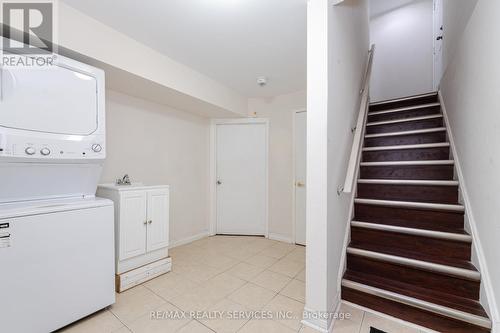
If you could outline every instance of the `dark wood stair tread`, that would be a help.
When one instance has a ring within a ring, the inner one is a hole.
[[[434,228],[418,228],[405,226],[403,223],[397,225],[390,223],[384,224],[386,223],[380,222],[375,222],[377,223],[373,223],[374,224],[392,226],[394,226],[406,228],[410,228],[422,230],[434,231],[464,235],[469,235],[469,234],[465,229],[453,228],[448,228],[444,226],[437,226]],[[357,221],[360,222],[372,223],[372,222],[366,221]]]
[[[395,201],[416,202],[425,203],[448,204],[459,205],[458,185],[437,185],[422,183],[416,183],[400,184],[387,182],[371,183],[362,183],[358,182],[357,198]]]
[[[416,118],[409,118],[401,120],[396,120],[384,122],[379,122],[371,123],[367,126],[366,131],[367,134],[380,134],[398,132],[402,132],[418,130],[427,129],[441,128],[443,125],[443,119],[441,115],[433,115],[429,116],[425,116],[429,118],[422,117],[422,119]]]
[[[484,333],[491,332],[491,330],[464,322],[459,320],[453,319],[433,313],[429,311],[419,309],[415,307],[373,295],[364,293],[364,292],[342,286],[342,299],[389,315],[425,327],[444,333]]]
[[[435,160],[449,160],[450,154],[450,148],[445,146],[433,147],[425,147],[405,148],[409,146],[399,145],[400,149],[382,150],[384,149],[376,150],[364,150],[362,154],[362,162],[402,161]]]
[[[402,179],[411,180],[453,180],[454,172],[454,165],[451,164],[447,165],[443,164],[413,165],[410,164],[406,165],[399,164],[387,165],[376,165],[375,162],[362,162],[360,169],[360,177],[364,179],[395,179],[404,180]]]
[[[412,131],[408,132],[408,131],[393,134],[389,135],[377,135],[365,136],[364,143],[365,147],[377,147],[399,145],[422,144],[437,143],[446,141],[446,134],[443,127],[440,129],[435,129],[420,131]]]
[[[430,104],[426,104],[415,106],[400,108],[391,109],[382,111],[374,111],[368,113],[368,122],[390,120],[402,119],[435,114],[440,113],[441,107],[439,103],[432,103]]]
[[[372,274],[348,270],[347,270],[344,276],[344,279],[381,289],[429,302],[476,315],[488,318],[487,314],[479,302],[465,298],[449,294],[426,288],[416,286],[399,281],[392,280],[376,276]]]
[[[458,268],[467,269],[473,271],[477,271],[476,267],[469,261],[459,260],[451,258],[439,257],[430,256],[421,254],[421,253],[390,248],[382,245],[376,244],[362,244],[354,242],[349,243],[349,247],[369,251],[390,255],[432,263],[454,267]]]
[[[434,103],[438,102],[438,96],[436,92],[431,94],[419,95],[406,97],[404,100],[398,99],[389,100],[376,102],[371,103],[369,107],[369,111],[372,112],[385,110],[403,107],[414,106],[425,104]]]
[[[365,204],[355,203],[355,213],[354,220],[362,222],[377,223],[381,224],[432,230],[464,230],[464,213],[429,211],[405,208],[399,208],[383,206],[377,206]]]
[[[366,221],[358,221],[361,222],[372,223],[376,224],[387,225],[391,226],[404,227],[416,229],[427,230],[441,232],[449,233],[464,234],[462,235],[469,234],[463,229],[456,228],[451,228],[444,226],[439,225],[437,224],[431,228],[427,226],[417,227],[419,226],[409,226],[403,222],[399,223],[384,223],[384,221],[376,222],[369,221],[369,219],[363,219]]]
[[[462,237],[457,234],[448,235],[433,233],[425,233],[421,232],[419,234],[417,229],[398,230],[382,229],[371,228],[371,226],[359,225],[354,222],[351,226],[351,242],[358,244],[378,244],[383,243],[385,247],[389,247],[399,251],[412,251],[429,256],[437,256],[468,261],[471,259],[471,242],[469,236],[463,237],[459,240],[452,237]],[[416,232],[411,231],[416,230]]]

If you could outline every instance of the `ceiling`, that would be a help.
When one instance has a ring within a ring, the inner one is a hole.
[[[149,0],[145,1],[129,0],[62,0],[67,4],[177,61],[186,65],[210,77],[248,97],[269,97],[301,90],[306,88],[306,0]],[[258,86],[256,80],[258,76],[265,76],[269,79],[266,87]]]
[[[371,0],[370,3],[370,17],[373,17],[378,16],[393,10],[397,8],[402,7],[410,3],[416,1],[414,0]]]

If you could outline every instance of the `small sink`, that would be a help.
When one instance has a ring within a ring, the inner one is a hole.
[[[138,190],[149,190],[153,189],[169,187],[169,185],[147,185],[141,182],[134,182],[130,185],[120,185],[113,183],[102,184],[98,185],[98,190],[100,189],[104,189],[117,191]],[[98,197],[99,195],[99,190],[98,193]]]
[[[102,186],[111,187],[122,188],[127,187],[125,188],[134,187],[143,187],[144,185],[144,183],[140,182],[133,182],[130,184],[120,184],[112,183],[102,184]]]

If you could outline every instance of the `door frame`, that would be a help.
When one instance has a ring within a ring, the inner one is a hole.
[[[293,129],[292,142],[292,148],[293,164],[292,166],[293,170],[292,175],[293,173],[292,194],[293,199],[292,206],[292,224],[293,222],[292,231],[292,238],[293,244],[296,244],[296,200],[296,170],[295,163],[297,158],[296,153],[296,147],[295,142],[297,130],[296,120],[296,116],[298,113],[307,112],[307,108],[302,109],[297,109],[292,112],[292,125]],[[306,147],[307,145],[307,135],[306,137]],[[307,163],[307,155],[306,157],[306,165]],[[307,180],[306,185],[307,187]],[[306,192],[307,194],[307,189]]]
[[[439,22],[441,22],[441,26],[445,27],[444,26],[444,5],[443,0],[433,0],[433,31],[432,35],[433,41],[433,87],[434,91],[440,90],[439,89],[440,82],[444,74],[443,61],[443,53],[441,50],[441,68],[437,69],[436,62],[437,54],[436,56],[437,42],[436,38],[437,38],[439,34],[444,37],[444,30],[440,31]],[[444,41],[441,41],[443,50],[444,45]],[[438,17],[438,12],[441,14],[441,18]],[[440,6],[440,11],[437,10]]]
[[[229,119],[212,119],[210,127],[210,169],[209,183],[210,201],[209,232],[210,237],[217,234],[217,192],[216,188],[217,174],[217,147],[216,143],[217,131],[216,129],[218,125],[245,124],[265,124],[265,161],[266,159],[265,171],[265,237],[269,239],[269,120],[266,118],[233,118]]]

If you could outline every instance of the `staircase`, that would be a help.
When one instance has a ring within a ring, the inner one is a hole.
[[[342,282],[342,299],[441,332],[467,333],[490,332],[491,322],[479,302],[481,275],[471,263],[472,238],[464,229],[464,206],[459,203],[459,183],[454,178],[454,164],[437,94],[429,94],[370,104],[356,196],[354,219],[351,223],[351,241],[347,249],[347,269]]]

